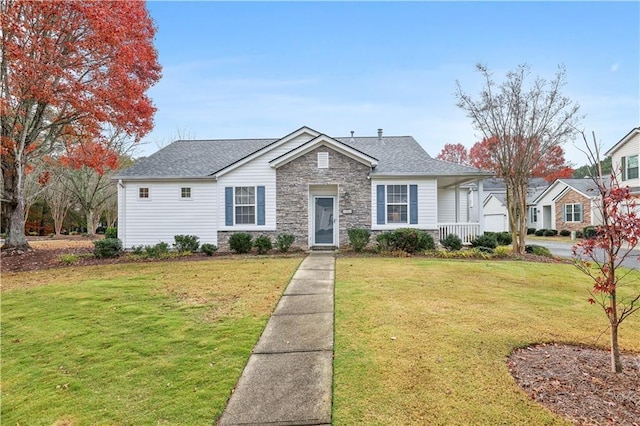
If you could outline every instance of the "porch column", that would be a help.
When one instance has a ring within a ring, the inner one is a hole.
[[[478,219],[480,230],[480,235],[484,234],[485,227],[483,209],[483,202],[484,198],[483,187],[483,179],[477,179],[478,197]]]

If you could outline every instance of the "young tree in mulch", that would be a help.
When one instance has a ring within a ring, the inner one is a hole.
[[[598,208],[602,218],[602,225],[597,226],[596,233],[593,237],[584,239],[572,247],[576,266],[594,281],[594,285],[590,291],[591,297],[588,302],[601,306],[609,322],[611,353],[611,371],[620,374],[623,370],[618,342],[618,330],[621,322],[640,309],[640,293],[627,297],[622,297],[618,291],[621,285],[627,282],[629,271],[620,268],[623,261],[633,255],[632,251],[640,242],[640,216],[636,211],[637,203],[631,195],[629,186],[621,187],[614,167],[610,180],[603,176],[600,158],[600,150],[594,133],[592,143],[588,142],[586,136],[582,133],[586,148],[585,153],[588,157],[590,163],[597,171],[594,181],[597,186],[600,197]]]

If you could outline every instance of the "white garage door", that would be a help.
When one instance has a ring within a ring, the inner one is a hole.
[[[485,223],[485,231],[495,232],[499,232],[508,231],[508,225],[506,216],[503,214],[490,214],[484,215]]]

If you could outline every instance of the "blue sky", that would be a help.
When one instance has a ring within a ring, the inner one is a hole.
[[[178,136],[201,139],[280,137],[304,125],[332,136],[348,136],[351,129],[359,136],[373,136],[382,127],[385,135],[412,135],[434,157],[446,143],[462,143],[469,148],[481,138],[468,117],[455,106],[455,84],[458,79],[465,91],[475,95],[481,90],[481,78],[475,70],[475,63],[487,64],[499,82],[507,71],[525,62],[531,66],[532,74],[551,79],[560,63],[566,67],[568,83],[563,92],[581,105],[582,127],[589,132],[594,131],[607,149],[640,123],[640,2],[148,2],[148,9],[158,28],[156,43],[164,78],[148,92],[157,108],[154,130],[144,139],[137,155],[148,155]],[[569,143],[565,147],[568,159],[577,165],[585,164],[584,156]]]

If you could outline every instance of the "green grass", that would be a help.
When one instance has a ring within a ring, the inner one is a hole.
[[[284,259],[255,259],[152,263],[62,269],[18,274],[3,274],[2,313],[2,424],[12,425],[149,424],[210,424],[219,416],[275,304],[299,263],[299,258]]]
[[[520,390],[508,371],[505,360],[514,348],[540,342],[562,342],[604,347],[608,345],[607,321],[602,310],[587,303],[589,281],[571,265],[517,262],[460,261],[429,259],[346,258],[338,260],[335,301],[336,313],[334,376],[334,425],[363,424],[386,425],[517,424],[558,425],[569,424],[531,400]],[[627,351],[640,351],[640,315],[635,315],[623,323],[620,332],[620,346]],[[638,284],[640,274],[629,276]]]

